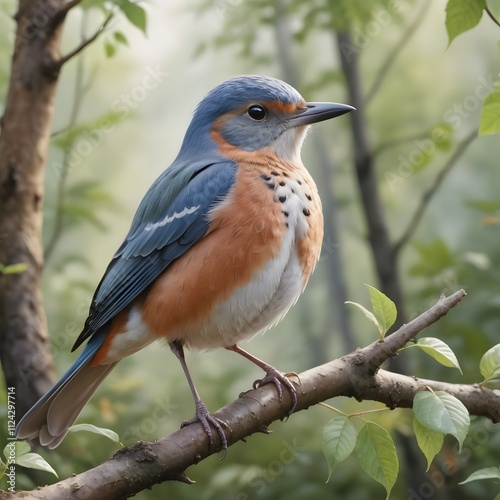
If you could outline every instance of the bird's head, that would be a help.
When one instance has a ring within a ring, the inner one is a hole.
[[[223,82],[209,92],[198,106],[188,130],[180,154],[201,152],[216,147],[218,151],[225,145],[249,152],[269,147],[281,158],[292,161],[298,159],[307,128],[311,124],[336,117],[353,110],[351,106],[336,103],[306,102],[296,90],[285,82],[266,76],[239,76]]]

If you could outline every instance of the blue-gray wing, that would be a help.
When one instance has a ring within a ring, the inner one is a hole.
[[[85,327],[75,343],[73,350],[108,322],[129,304],[142,292],[176,259],[182,255],[207,232],[209,225],[209,212],[225,198],[234,183],[236,174],[236,163],[219,161],[212,163],[199,161],[190,165],[173,165],[162,174],[147,192],[138,209],[129,232],[107,269],[95,293]]]

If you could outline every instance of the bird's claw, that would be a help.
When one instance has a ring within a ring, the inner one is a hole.
[[[208,437],[211,451],[214,449],[214,444],[212,431],[210,424],[216,429],[221,440],[221,449],[224,453],[223,459],[225,457],[227,448],[227,439],[223,427],[229,429],[227,423],[211,414],[208,410],[204,403],[201,402],[196,404],[196,411],[195,415],[192,419],[182,422],[181,428],[183,428],[194,423],[201,423],[205,432]]]
[[[283,389],[283,385],[289,391],[292,401],[292,406],[288,413],[287,418],[291,416],[297,404],[297,392],[295,387],[289,377],[294,376],[300,381],[298,374],[294,372],[290,372],[285,374],[280,372],[276,369],[271,367],[272,368],[266,371],[266,375],[263,379],[257,380],[253,383],[253,388],[256,389],[268,383],[273,383],[277,389],[279,400],[282,401]]]

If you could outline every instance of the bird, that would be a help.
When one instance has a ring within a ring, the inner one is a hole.
[[[320,255],[323,235],[323,214],[317,187],[299,156],[309,125],[348,113],[355,108],[345,104],[325,102],[306,102],[297,90],[283,81],[263,75],[241,75],[224,81],[208,92],[196,108],[176,158],[151,186],[140,203],[125,239],[114,255],[95,291],[82,332],[76,340],[72,352],[87,341],[81,354],[63,376],[21,419],[16,428],[17,437],[52,449],[58,446],[98,387],[119,361],[158,340],[166,342],[181,364],[195,402],[195,416],[181,425],[201,422],[211,447],[214,443],[212,426],[220,436],[221,449],[227,449],[226,424],[208,411],[194,384],[185,359],[184,349],[207,351],[220,347],[240,354],[264,370],[266,376],[254,383],[254,388],[273,382],[281,401],[284,388],[292,396],[292,413],[297,403],[297,390],[288,376],[240,347],[239,343],[267,330],[281,319],[301,295]]]

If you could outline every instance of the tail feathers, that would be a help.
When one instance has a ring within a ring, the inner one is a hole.
[[[58,446],[65,436],[69,428],[75,421],[85,405],[95,392],[104,379],[117,363],[95,367],[90,365],[93,356],[103,342],[106,332],[104,331],[90,341],[81,355],[56,385],[45,394],[28,412],[21,420],[17,426],[16,433],[18,438],[38,442],[42,445],[52,449]]]

